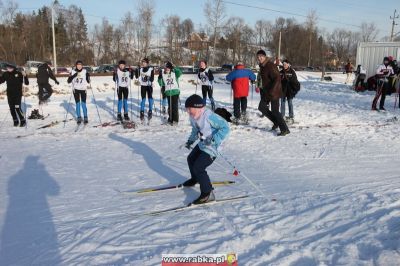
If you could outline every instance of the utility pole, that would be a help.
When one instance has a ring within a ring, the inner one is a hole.
[[[51,9],[51,13],[52,27],[52,31],[53,49],[53,53],[54,69],[54,73],[57,74],[57,67],[56,50],[55,35],[54,18],[54,4],[53,2]]]
[[[278,51],[278,57],[280,60],[281,50],[281,31],[279,32],[279,36]]]
[[[395,25],[398,25],[395,22],[396,19],[399,18],[399,15],[396,16],[396,14],[397,10],[395,8],[393,18],[391,15],[390,18],[392,21],[392,25],[391,34],[390,41],[393,41],[394,33],[394,29]]]

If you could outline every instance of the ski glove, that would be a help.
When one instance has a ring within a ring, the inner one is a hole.
[[[212,143],[213,139],[212,135],[209,136],[204,138],[203,136],[202,139],[203,143],[207,146],[210,146]]]
[[[191,146],[193,143],[194,142],[189,140],[185,143],[185,147],[189,150],[191,149]]]

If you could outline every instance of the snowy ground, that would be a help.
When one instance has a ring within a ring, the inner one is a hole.
[[[179,127],[162,126],[159,116],[155,116],[150,126],[140,126],[135,130],[125,130],[121,127],[88,128],[76,133],[73,121],[46,129],[35,130],[41,125],[57,120],[63,120],[68,106],[69,93],[65,78],[56,88],[66,94],[55,95],[42,112],[51,114],[46,120],[29,120],[28,128],[12,128],[6,99],[0,100],[1,123],[0,136],[0,265],[160,265],[161,254],[174,253],[237,253],[241,265],[400,265],[400,152],[399,125],[400,111],[393,109],[394,95],[387,98],[386,113],[370,112],[373,92],[356,93],[344,84],[345,75],[335,74],[332,82],[319,82],[320,73],[298,72],[302,87],[294,102],[296,123],[290,129],[292,133],[285,137],[279,137],[267,130],[273,125],[266,119],[258,117],[256,108],[259,96],[249,97],[250,127],[234,127],[221,152],[247,177],[254,181],[267,197],[262,197],[241,175],[235,177],[231,166],[220,158],[208,169],[212,180],[235,180],[238,184],[216,188],[216,198],[244,195],[251,197],[240,201],[216,204],[152,217],[135,214],[181,205],[192,201],[198,194],[198,188],[144,195],[125,195],[116,190],[132,190],[181,182],[188,178],[186,159],[188,151],[178,147],[185,142],[190,131],[187,115],[182,113]],[[93,86],[102,122],[112,121],[114,91],[111,77],[93,77]],[[220,75],[214,87],[215,96],[219,106],[230,106],[230,88]],[[195,91],[191,75],[183,75],[181,103]],[[99,123],[95,105],[89,104],[90,126]],[[37,97],[31,96],[26,98],[29,113],[36,107]],[[137,110],[137,86],[133,89],[134,116]],[[31,79],[30,92],[37,91],[36,82]],[[159,88],[155,86],[156,105],[158,110]]]

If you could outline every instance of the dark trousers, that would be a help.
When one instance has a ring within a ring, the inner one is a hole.
[[[206,168],[212,164],[215,159],[208,154],[200,150],[199,146],[197,144],[188,156],[187,160],[192,179],[196,180],[200,185],[201,193],[210,193],[213,188],[209,177],[207,173]]]
[[[147,97],[148,99],[152,99],[153,87],[151,86],[141,86],[141,98],[144,99],[146,98],[146,94],[147,92]]]
[[[179,95],[175,95],[173,96],[167,96],[168,102],[168,113],[169,115],[168,122],[172,123],[173,122],[179,122],[179,106],[178,108],[179,102]]]
[[[14,122],[18,122],[18,117],[20,121],[25,121],[25,118],[23,113],[21,109],[21,97],[8,97],[8,102],[10,110],[10,112],[14,121]]]
[[[202,85],[202,93],[204,105],[206,105],[207,93],[210,100],[211,104],[211,106],[212,110],[215,110],[215,103],[213,97],[213,90],[212,86]]]
[[[234,110],[234,117],[236,118],[240,118],[241,114],[246,112],[247,106],[247,97],[241,97],[239,98],[234,98],[233,106]]]
[[[268,119],[272,121],[274,125],[278,125],[280,129],[281,132],[284,131],[288,130],[287,124],[285,122],[280,112],[279,111],[279,100],[273,100],[270,102],[271,108],[271,110],[268,109],[268,103],[265,99],[261,99],[259,105],[258,110],[262,112]]]
[[[379,107],[380,109],[384,108],[384,106],[386,95],[387,90],[390,88],[390,84],[381,79],[377,81],[377,87],[376,94],[373,100],[372,107],[372,109],[376,109],[377,103],[380,97],[380,102]]]
[[[38,83],[39,90],[38,95],[39,101],[47,101],[45,100],[49,99],[53,92],[53,90],[50,84],[48,83]]]
[[[129,92],[129,88],[127,87],[119,87],[118,90],[118,100],[122,100],[122,98],[127,99],[128,99]]]
[[[74,90],[73,95],[74,95],[75,103],[82,102],[86,103],[87,94],[86,90]]]

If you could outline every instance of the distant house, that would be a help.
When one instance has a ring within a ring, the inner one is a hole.
[[[184,43],[184,46],[193,51],[199,51],[207,49],[208,46],[210,42],[208,36],[204,33],[191,33],[188,40]]]

